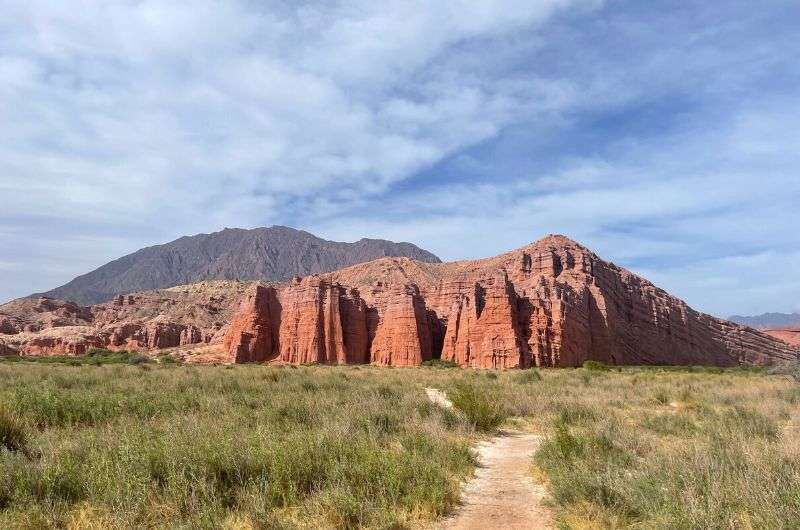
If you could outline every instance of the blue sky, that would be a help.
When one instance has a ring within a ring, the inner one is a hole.
[[[354,0],[349,2],[173,1],[0,1],[0,285],[0,301],[47,289],[141,247],[220,228],[286,224],[337,240],[378,237],[415,242],[447,259],[484,257],[518,247],[551,233],[564,233],[702,309],[718,315],[800,310],[800,5],[795,1],[705,1],[523,0],[411,2]]]

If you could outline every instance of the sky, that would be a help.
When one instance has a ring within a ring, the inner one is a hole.
[[[800,3],[796,1],[510,0],[369,1],[145,0],[0,0],[0,295],[1,301],[52,288],[138,248],[227,227],[293,226],[329,239],[351,241],[370,236],[413,242],[447,260],[486,257],[528,244],[550,233],[562,233],[588,246],[602,257],[642,275],[701,310],[717,315],[800,311]]]

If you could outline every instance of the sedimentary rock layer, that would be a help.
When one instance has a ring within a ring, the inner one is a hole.
[[[767,364],[798,359],[798,350],[785,342],[755,330],[703,314],[633,273],[603,260],[588,249],[562,236],[549,236],[533,244],[493,258],[444,264],[419,262],[406,258],[386,258],[336,271],[273,285],[252,287],[242,302],[247,284],[220,289],[213,295],[196,286],[181,287],[185,294],[161,291],[119,297],[112,303],[86,309],[50,301],[15,312],[0,310],[0,322],[6,347],[33,353],[61,352],[78,353],[95,344],[116,348],[156,349],[195,343],[220,344],[231,362],[267,362],[345,364],[369,362],[382,365],[405,366],[440,357],[465,366],[483,368],[523,368],[537,366],[577,366],[590,359],[612,364],[735,365],[740,363]],[[37,314],[33,307],[45,307]]]
[[[614,364],[699,364],[729,366],[741,363],[764,364],[798,359],[798,350],[763,333],[694,311],[685,303],[630,272],[600,259],[586,248],[562,236],[550,236],[525,248],[485,260],[439,264],[422,263],[400,258],[379,260],[288,285],[278,297],[292,310],[289,324],[281,323],[280,359],[286,362],[354,362],[342,355],[338,330],[343,317],[337,313],[343,291],[356,287],[348,301],[365,309],[369,353],[357,358],[381,365],[413,365],[436,356],[465,366],[485,368],[522,368],[534,366],[577,366],[589,359]]]

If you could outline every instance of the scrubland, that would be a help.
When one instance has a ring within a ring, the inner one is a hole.
[[[526,462],[535,478],[546,483],[559,524],[568,528],[800,528],[800,447],[798,425],[800,386],[789,377],[750,370],[626,368],[609,370],[597,365],[579,369],[497,372],[465,370],[444,366],[397,369],[369,367],[186,366],[122,355],[105,359],[36,363],[11,358],[0,362],[0,528],[400,528],[424,526],[456,508],[461,484],[477,465],[471,447],[476,440],[508,427],[540,431],[547,438],[533,462]],[[427,402],[424,387],[444,389],[456,407],[445,410]]]

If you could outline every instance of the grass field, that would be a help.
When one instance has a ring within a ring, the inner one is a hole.
[[[495,373],[439,367],[405,369],[354,367],[181,366],[122,356],[112,361],[31,363],[13,359],[0,362],[0,528],[161,528],[165,527],[206,528],[401,528],[421,526],[456,507],[460,482],[475,469],[470,445],[505,423],[540,431],[548,436],[530,471],[547,483],[560,524],[565,527],[706,528],[800,528],[800,442],[793,426],[800,403],[800,386],[789,378],[745,370],[581,369]],[[457,407],[453,412],[429,404],[423,389],[429,385],[446,391]]]

